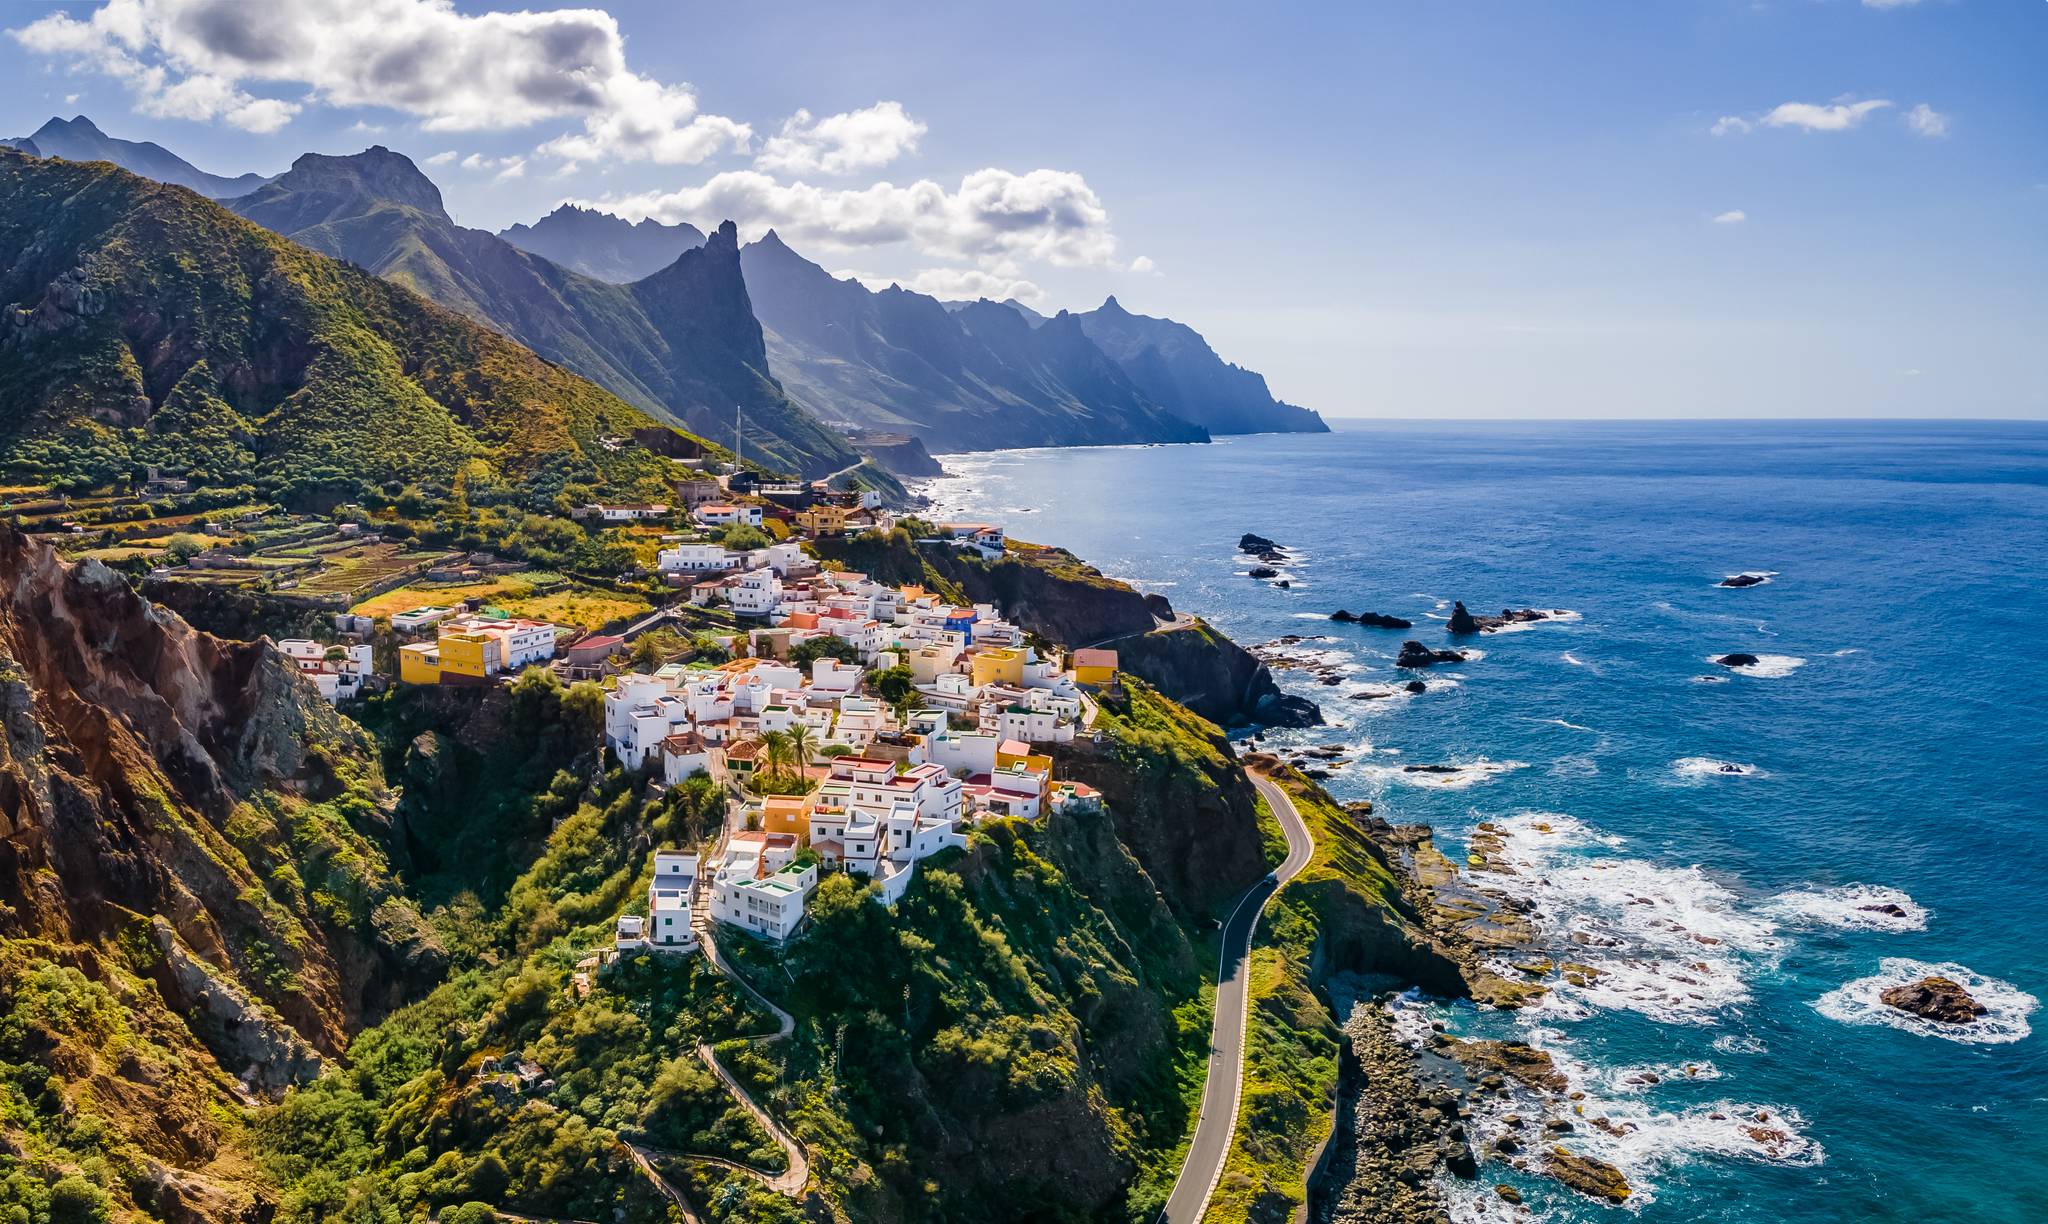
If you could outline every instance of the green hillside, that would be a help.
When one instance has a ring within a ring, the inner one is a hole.
[[[346,495],[354,488],[393,481],[447,483],[466,460],[482,458],[539,491],[574,481],[623,488],[666,471],[667,461],[623,439],[656,424],[646,414],[509,340],[358,268],[302,248],[190,192],[136,177],[107,163],[70,163],[0,150],[0,389],[0,463],[15,472],[87,483],[123,478],[152,463],[224,483],[250,482],[276,492]],[[679,436],[684,453],[701,444]]]

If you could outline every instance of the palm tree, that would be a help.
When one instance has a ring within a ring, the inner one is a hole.
[[[761,734],[763,764],[768,777],[787,776],[788,767],[793,755],[789,733],[781,731],[769,731]]]
[[[812,758],[815,746],[815,732],[806,722],[794,722],[786,734],[796,776],[801,779]]]

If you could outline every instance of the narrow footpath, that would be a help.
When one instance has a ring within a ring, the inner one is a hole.
[[[1285,791],[1261,774],[1245,772],[1282,826],[1289,850],[1282,864],[1244,893],[1222,930],[1209,1063],[1197,1128],[1173,1190],[1159,1218],[1165,1224],[1196,1224],[1204,1215],[1229,1154],[1241,1100],[1248,1015],[1249,959],[1251,942],[1268,898],[1306,866],[1314,851],[1314,841]]]

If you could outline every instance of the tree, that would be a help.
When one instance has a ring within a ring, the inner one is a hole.
[[[807,671],[817,659],[827,657],[849,664],[858,663],[858,653],[851,643],[842,638],[829,635],[822,635],[797,644],[790,650],[790,663]]]
[[[632,658],[636,666],[649,667],[659,666],[683,651],[688,644],[678,631],[665,627],[660,627],[643,634],[633,643]]]
[[[789,764],[793,755],[789,733],[780,731],[768,731],[761,735],[763,769],[769,777],[786,777]]]
[[[192,533],[177,533],[170,537],[165,546],[166,558],[174,564],[182,565],[199,553],[205,551],[210,545],[206,537]]]
[[[749,551],[770,546],[772,542],[768,535],[759,528],[743,523],[734,523],[724,529],[719,542],[728,549],[735,551]]]
[[[876,694],[885,702],[893,706],[903,703],[915,693],[913,673],[907,665],[899,665],[874,672],[869,678]]]
[[[787,733],[795,776],[801,778],[813,755],[815,744],[815,733],[807,723],[795,722]]]

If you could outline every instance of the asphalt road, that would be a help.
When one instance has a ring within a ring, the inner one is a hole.
[[[1264,906],[1272,894],[1306,865],[1313,851],[1313,840],[1285,792],[1266,778],[1247,774],[1281,824],[1288,844],[1288,854],[1278,869],[1245,892],[1224,925],[1220,950],[1212,1039],[1205,1088],[1197,1128],[1177,1181],[1160,1218],[1166,1224],[1197,1224],[1205,1211],[1230,1149],[1241,1096],[1248,999],[1248,961],[1251,941]]]

